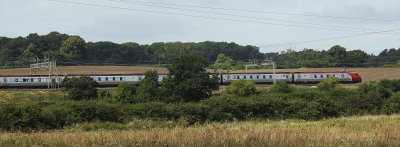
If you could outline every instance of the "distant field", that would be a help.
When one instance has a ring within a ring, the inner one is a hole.
[[[155,70],[161,74],[167,74],[168,72],[166,68],[145,67],[139,66],[61,66],[57,67],[59,76],[66,75],[77,75],[100,74],[141,74],[149,70]],[[368,82],[366,81],[374,80],[378,81],[382,79],[400,79],[400,68],[347,68],[346,71],[358,72],[361,76],[363,78],[363,82]],[[296,69],[277,69],[277,72],[330,72],[343,71],[343,68],[300,68]],[[0,75],[30,75],[29,68],[20,68],[16,69],[0,69]],[[272,69],[261,69],[256,70],[249,70],[249,73],[260,72],[272,72]],[[239,70],[237,71],[229,71],[232,73],[246,72],[243,70]],[[37,73],[44,75],[49,74],[45,71],[41,71]],[[208,70],[211,72],[214,70]]]

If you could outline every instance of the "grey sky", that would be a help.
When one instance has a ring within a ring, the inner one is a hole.
[[[389,30],[400,29],[400,1],[394,0],[294,0],[173,0],[59,0],[90,4],[94,6],[57,2],[49,0],[0,0],[0,36],[13,37],[26,36],[30,33],[46,34],[52,31],[74,35],[79,35],[87,41],[111,41],[119,43],[128,42],[136,42],[142,44],[149,44],[155,42],[165,42],[176,41],[187,42],[218,41],[235,42],[242,45],[254,45],[260,47],[260,52],[279,52],[290,48],[298,51],[307,48],[326,50],[337,44],[345,47],[349,50],[361,49],[369,53],[377,54],[384,49],[400,48],[400,30],[396,32],[381,33],[341,39],[290,44],[290,43],[369,33],[379,30]],[[240,11],[198,8],[194,7],[170,5],[165,4],[191,5],[256,11],[316,15],[345,17],[371,19],[377,18],[381,20],[363,20],[322,17],[311,17],[300,15],[285,15],[273,13],[260,13]],[[167,3],[162,5],[155,7],[155,3]],[[97,7],[106,6],[115,8]],[[160,12],[169,14],[160,14]]]

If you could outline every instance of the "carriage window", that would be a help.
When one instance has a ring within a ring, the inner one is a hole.
[[[107,78],[106,76],[105,81],[108,81],[108,77]]]
[[[126,81],[126,78],[124,77],[123,76],[121,81]]]
[[[314,78],[317,78],[317,75],[314,75]]]
[[[257,79],[259,79],[259,75],[257,75]]]
[[[120,81],[122,81],[122,77],[120,77]]]
[[[98,81],[101,81],[101,78],[99,76]]]
[[[253,76],[251,74],[250,79],[253,79]]]
[[[244,79],[246,79],[246,76],[244,76]]]
[[[236,79],[239,79],[239,77],[238,75]]]
[[[114,82],[116,80],[114,76],[113,79]]]

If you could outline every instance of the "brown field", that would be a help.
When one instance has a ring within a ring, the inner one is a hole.
[[[149,70],[155,70],[161,74],[167,74],[168,72],[166,68],[145,67],[139,66],[61,66],[57,67],[59,75],[78,75],[101,74],[141,74]],[[356,72],[360,74],[363,79],[363,82],[365,82],[373,80],[378,81],[382,79],[400,79],[400,68],[347,68],[346,71]],[[277,69],[277,72],[332,72],[343,71],[343,68],[300,68],[296,69]],[[20,68],[16,69],[0,69],[0,75],[30,75],[29,68]],[[262,72],[272,72],[272,69],[261,69],[256,70],[249,70],[249,73]],[[229,71],[232,73],[236,73],[245,72],[244,70],[240,70],[236,71]],[[43,70],[37,73],[44,75],[49,74]],[[214,70],[208,70],[211,72]]]
[[[0,146],[400,146],[400,115],[381,116],[370,116],[339,118],[317,121],[290,120],[274,121],[257,121],[222,123],[213,123],[204,125],[185,127],[161,128],[151,128],[124,130],[103,130],[91,131],[71,130],[67,129],[63,130],[44,132],[16,133],[4,132],[0,132]]]

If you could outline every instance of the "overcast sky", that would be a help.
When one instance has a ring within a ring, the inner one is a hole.
[[[326,50],[335,45],[340,45],[350,50],[361,49],[369,53],[377,54],[384,49],[400,48],[400,0],[162,0],[45,0],[0,0],[0,36],[13,37],[26,36],[30,33],[47,34],[52,31],[81,36],[87,41],[110,41],[118,43],[135,42],[142,44],[150,44],[154,42],[171,42],[175,41],[188,42],[215,41],[235,42],[242,45],[251,45],[258,46],[261,52],[279,52],[290,48],[297,51],[307,48],[319,50]]]

